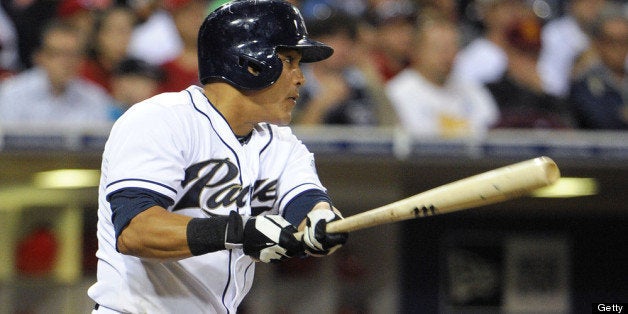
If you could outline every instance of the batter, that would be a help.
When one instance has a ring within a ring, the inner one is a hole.
[[[294,6],[279,0],[235,1],[218,8],[206,18],[199,32],[199,75],[204,87],[192,86],[180,92],[161,94],[132,106],[113,126],[103,154],[99,201],[97,238],[99,242],[97,281],[87,292],[96,303],[94,313],[234,313],[252,286],[256,261],[272,262],[303,255],[324,256],[332,253],[347,241],[347,233],[326,233],[326,223],[342,218],[318,178],[312,153],[295,137],[287,126],[304,80],[300,62],[319,62],[334,53],[331,47],[308,38],[302,15]],[[305,231],[299,240],[292,235],[298,230]]]

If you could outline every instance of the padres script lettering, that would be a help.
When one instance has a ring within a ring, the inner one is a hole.
[[[270,210],[277,196],[276,191],[277,180],[261,179],[256,181],[253,186],[249,185],[243,187],[238,179],[240,173],[240,169],[228,159],[211,159],[193,165],[186,169],[185,173],[185,177],[181,184],[184,189],[189,188],[174,208],[174,211],[186,208],[196,207],[204,210],[211,214],[211,211],[221,208],[226,208],[235,204],[238,208],[242,208],[246,206],[248,202],[251,189],[254,189],[250,201],[256,205],[251,204],[251,215],[257,215],[265,211]]]

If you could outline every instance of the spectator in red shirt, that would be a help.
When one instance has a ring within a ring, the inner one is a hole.
[[[166,75],[164,80],[160,88],[160,92],[179,91],[193,85],[200,85],[197,68],[198,68],[197,45],[197,33],[207,13],[208,2],[204,0],[164,0],[164,7],[171,13],[180,36],[183,43],[183,49],[176,58],[162,64],[161,66]]]
[[[91,39],[88,59],[83,63],[80,71],[81,76],[101,86],[111,94],[111,82],[110,82],[113,69],[127,56],[127,48],[134,25],[136,21],[136,17],[130,8],[123,6],[115,6],[99,13],[94,26],[93,35]]]
[[[410,63],[411,49],[417,12],[417,9],[413,2],[405,0],[386,0],[374,5],[367,14],[366,19],[373,27],[375,37],[374,48],[371,54],[371,59],[379,73],[382,81],[386,82],[403,70],[408,67]]]

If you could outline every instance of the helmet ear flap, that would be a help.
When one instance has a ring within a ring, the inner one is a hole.
[[[237,61],[240,69],[240,75],[233,75],[232,79],[239,87],[246,89],[259,89],[267,87],[276,81],[281,74],[283,67],[282,63],[276,55],[274,55],[270,58],[263,60],[259,60],[248,55],[240,54]]]
[[[245,70],[250,74],[256,77],[260,76],[263,70],[263,66],[262,62],[245,55],[242,55],[238,57],[238,65]]]

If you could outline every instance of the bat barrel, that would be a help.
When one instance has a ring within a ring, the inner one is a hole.
[[[491,204],[527,195],[533,190],[553,184],[560,178],[559,168],[551,158],[543,156],[492,170],[438,187],[390,204],[351,216],[341,220],[332,222],[327,225],[327,232],[348,232],[387,223],[447,213]]]

